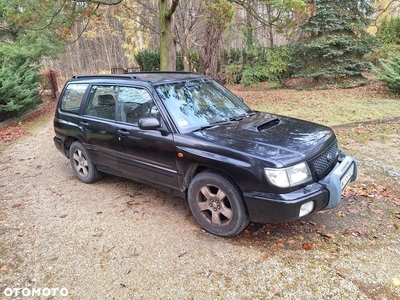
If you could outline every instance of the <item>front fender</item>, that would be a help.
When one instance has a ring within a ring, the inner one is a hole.
[[[184,156],[177,160],[177,167],[179,172],[183,174],[188,174],[185,178],[183,184],[188,186],[188,178],[191,179],[195,169],[201,168],[203,169],[208,168],[217,170],[227,175],[234,180],[241,189],[251,188],[251,185],[258,184],[265,179],[262,178],[263,173],[256,168],[257,164],[252,163],[252,162],[222,155],[207,151],[185,147],[179,147],[178,151]]]

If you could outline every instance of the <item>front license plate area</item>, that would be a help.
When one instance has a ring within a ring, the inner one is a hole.
[[[343,176],[342,176],[340,181],[341,185],[341,190],[343,191],[346,187],[350,181],[353,176],[355,168],[354,163],[352,163],[350,167]]]

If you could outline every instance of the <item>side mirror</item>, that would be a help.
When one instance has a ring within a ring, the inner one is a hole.
[[[146,118],[141,118],[138,123],[139,124],[139,128],[143,130],[156,130],[160,128],[161,128],[161,124],[158,119],[157,119],[153,117],[144,117]]]

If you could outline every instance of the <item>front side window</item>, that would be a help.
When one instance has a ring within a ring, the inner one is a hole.
[[[204,79],[200,80],[190,81],[160,85],[156,89],[159,96],[163,101],[179,128],[180,132],[188,132],[219,123],[228,121],[239,116],[242,116],[250,112],[250,108],[245,105],[241,100],[224,87],[212,80]]]
[[[88,85],[89,84],[85,84],[71,83],[66,88],[61,100],[61,107],[60,107],[62,111],[78,114],[83,97],[87,89]]]
[[[118,108],[119,112],[117,120],[123,122],[129,123],[134,125],[138,124],[139,119],[146,117],[155,117],[159,119],[159,112],[152,98],[146,89],[134,87],[120,87],[118,95]]]
[[[84,114],[104,119],[115,120],[116,108],[116,87],[112,86],[92,86],[90,91],[89,100],[86,107]]]

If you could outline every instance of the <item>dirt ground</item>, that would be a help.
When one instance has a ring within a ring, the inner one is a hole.
[[[280,224],[252,224],[236,238],[224,239],[208,234],[201,230],[192,217],[185,201],[129,180],[106,175],[99,183],[89,185],[79,182],[74,176],[67,159],[58,152],[53,143],[52,117],[48,116],[33,127],[28,134],[0,148],[0,299],[27,298],[82,299],[400,299],[400,201],[395,189],[399,182],[398,164],[381,166],[371,151],[357,153],[360,166],[359,180],[350,185],[340,206],[332,210],[312,215],[295,222]],[[381,174],[386,179],[382,182],[374,180]],[[389,140],[392,146],[400,146],[398,141]],[[383,182],[390,182],[392,189],[387,189]],[[371,168],[375,170],[373,177],[369,176]],[[38,289],[42,292],[41,297],[36,297]]]

